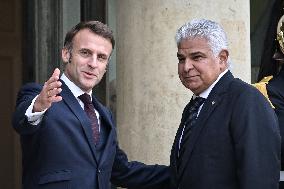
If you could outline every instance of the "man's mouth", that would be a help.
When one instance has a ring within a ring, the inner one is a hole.
[[[96,74],[92,73],[93,72],[83,71],[84,75],[88,77],[93,77],[91,78],[96,77]]]
[[[198,75],[195,75],[191,76],[186,76],[183,78],[188,79],[192,79],[196,77],[198,77]]]

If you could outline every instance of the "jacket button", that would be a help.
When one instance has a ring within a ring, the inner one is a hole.
[[[99,169],[97,171],[99,175],[101,172],[101,170]]]

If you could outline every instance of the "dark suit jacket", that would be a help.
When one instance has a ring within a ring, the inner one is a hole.
[[[280,72],[277,76],[270,80],[268,84],[267,85],[267,93],[269,97],[270,100],[275,108],[275,112],[277,115],[279,121],[280,133],[282,137],[281,142],[282,146],[281,144],[281,170],[284,170],[284,66],[283,66]]]
[[[62,189],[66,188],[71,189],[106,189],[110,188],[110,178],[116,184],[124,187],[147,188],[164,188],[160,183],[166,184],[169,179],[169,174],[166,167],[154,165],[150,166],[135,162],[128,162],[127,157],[123,151],[118,147],[116,131],[110,111],[97,101],[93,95],[93,104],[100,114],[102,122],[109,131],[104,150],[99,161],[96,151],[94,143],[89,119],[70,90],[63,82],[61,95],[63,100],[57,103],[53,103],[51,107],[46,111],[40,124],[36,126],[29,124],[24,114],[31,103],[32,99],[41,91],[42,86],[34,84],[28,84],[22,88],[18,95],[16,110],[13,116],[13,126],[21,137],[23,169],[23,189]]]
[[[187,146],[180,169],[178,171],[176,166],[177,160],[178,142],[183,124],[186,118],[184,113],[172,148],[171,157],[171,167],[173,188],[186,189],[277,189],[279,179],[280,163],[280,136],[276,116],[267,101],[260,92],[256,89],[238,79],[235,79],[229,71],[217,82],[205,102],[200,112],[196,123],[186,144]],[[187,111],[188,105],[184,111]]]

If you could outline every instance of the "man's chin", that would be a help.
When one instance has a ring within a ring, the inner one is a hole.
[[[99,84],[100,80],[99,81],[96,77],[96,79],[89,80],[85,80],[82,82],[84,89],[88,89],[89,91],[93,89],[95,86]]]
[[[95,86],[95,84],[84,83],[84,85],[80,85],[82,86],[80,88],[85,92],[90,92]]]
[[[198,94],[200,89],[198,89],[200,88],[195,85],[186,85],[184,86],[195,94]]]

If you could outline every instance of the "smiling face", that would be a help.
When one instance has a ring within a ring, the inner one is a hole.
[[[67,77],[80,88],[85,92],[90,92],[94,86],[98,84],[106,71],[107,64],[112,51],[112,45],[110,41],[100,36],[95,34],[88,29],[83,29],[77,33],[73,39],[72,44],[72,49],[71,54],[65,47],[62,51],[62,58],[64,63],[66,64],[64,72]]]
[[[207,89],[218,77],[227,67],[228,54],[228,50],[222,50],[217,57],[213,53],[209,45],[207,40],[203,38],[192,38],[190,39],[184,39],[179,43],[178,48],[177,56],[179,60],[178,69],[179,78],[184,86],[189,89],[195,94],[198,95]]]

